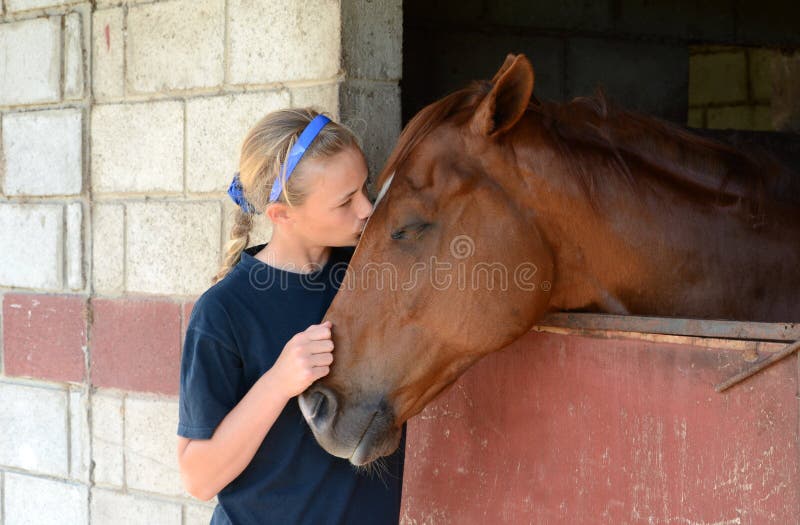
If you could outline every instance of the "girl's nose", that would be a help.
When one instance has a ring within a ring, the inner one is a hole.
[[[366,220],[371,214],[373,210],[373,205],[365,194],[361,193],[360,195],[359,206],[358,214],[360,219]]]

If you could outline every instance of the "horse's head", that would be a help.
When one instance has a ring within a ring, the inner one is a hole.
[[[319,443],[329,452],[361,465],[397,449],[402,425],[483,355],[503,347],[527,331],[546,308],[553,265],[551,252],[537,230],[535,214],[521,203],[526,187],[515,164],[513,141],[524,130],[520,120],[528,105],[533,90],[533,69],[525,56],[510,56],[491,82],[477,83],[425,108],[406,127],[377,184],[384,187],[344,277],[343,284],[324,318],[333,320],[334,363],[330,373],[300,396],[300,406]]]

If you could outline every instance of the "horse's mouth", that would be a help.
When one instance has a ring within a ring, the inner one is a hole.
[[[378,412],[376,410],[372,415],[361,437],[355,447],[354,450],[349,459],[352,464],[359,466],[370,462],[373,458],[368,456],[374,455],[374,450],[370,451],[369,449],[372,441],[372,436],[368,436],[370,430]]]

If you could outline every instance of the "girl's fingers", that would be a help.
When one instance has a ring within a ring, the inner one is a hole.
[[[330,339],[331,337],[331,330],[329,326],[329,321],[321,325],[313,325],[306,330],[305,332],[309,339],[313,341],[317,340]]]
[[[316,367],[321,366],[326,366],[330,365],[333,361],[333,355],[329,352],[324,353],[312,354],[311,359],[312,364]]]
[[[333,342],[329,339],[325,339],[321,340],[315,341],[310,342],[307,346],[311,354],[330,353],[334,350],[334,346]]]

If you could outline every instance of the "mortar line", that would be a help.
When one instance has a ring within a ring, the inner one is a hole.
[[[59,46],[60,64],[59,95],[57,100],[65,100],[66,85],[67,53],[65,38],[66,40],[66,31],[65,27],[66,23],[66,17],[64,13],[59,16],[59,37],[57,41]]]
[[[67,400],[66,423],[67,451],[67,467],[66,471],[68,479],[73,479],[72,473],[73,459],[73,448],[72,427],[72,392],[69,386],[66,390]]]
[[[129,8],[126,2],[122,7],[122,21],[121,36],[123,53],[122,62],[122,99],[124,100],[128,97],[127,80],[127,54],[128,42],[127,44],[128,36],[127,21]]]
[[[228,87],[230,80],[229,63],[230,65],[230,41],[229,18],[229,1],[225,0],[224,9],[224,39],[223,44],[224,48],[223,55],[223,86]]]

